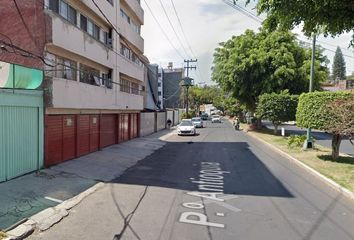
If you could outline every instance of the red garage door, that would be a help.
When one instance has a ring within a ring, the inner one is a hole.
[[[132,139],[137,137],[138,135],[138,114],[130,114],[130,138]]]
[[[76,119],[74,115],[52,115],[46,116],[45,136],[46,156],[45,165],[48,166],[62,162],[68,160],[75,158],[76,154]]]
[[[77,140],[78,147],[77,145],[78,152],[78,156],[81,156],[89,153],[90,151],[90,116],[88,115],[78,115],[77,128],[78,142]]]
[[[101,147],[104,147],[112,145],[116,143],[116,115],[112,115],[106,114],[101,116],[101,136],[100,143]]]
[[[62,137],[63,127],[62,120],[62,116],[46,116],[45,119],[45,165],[48,166],[62,162],[63,145],[62,144],[63,140]]]
[[[76,120],[75,116],[71,115],[65,115],[67,116],[63,116],[63,159],[64,161],[69,160],[75,158],[76,154]]]
[[[90,127],[90,152],[93,152],[98,150],[99,148],[99,115],[90,115],[90,123],[89,121]]]
[[[119,117],[119,142],[123,142],[129,140],[129,114],[120,114]]]

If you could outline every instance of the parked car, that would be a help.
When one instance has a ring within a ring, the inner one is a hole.
[[[180,135],[196,135],[196,128],[191,119],[182,119],[181,123],[178,125],[177,130],[177,134]]]
[[[214,123],[221,123],[221,119],[219,115],[213,115],[212,118],[211,122]]]
[[[192,117],[192,122],[195,126],[197,128],[203,128],[203,122],[201,118],[202,117],[194,117],[193,119]]]
[[[208,116],[209,117],[207,113],[202,113],[201,115],[201,119],[204,120],[208,120]]]

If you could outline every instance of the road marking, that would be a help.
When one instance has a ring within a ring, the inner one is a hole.
[[[46,199],[54,202],[61,203],[64,201],[57,199],[46,196],[47,197],[43,197]]]
[[[223,194],[224,188],[224,175],[231,173],[228,171],[223,171],[220,166],[220,163],[214,162],[201,162],[201,169],[199,172],[199,177],[198,181],[191,177],[190,179],[192,183],[198,184],[199,191],[190,192],[186,192],[186,194],[192,196],[197,197],[202,199],[202,201],[197,201],[193,202],[183,203],[182,206],[186,208],[195,210],[204,209],[206,204],[214,203],[234,212],[239,212],[242,210],[224,202],[228,200],[234,199],[239,197],[232,195],[227,196]],[[179,218],[179,222],[200,225],[219,228],[223,228],[226,226],[224,224],[211,222],[208,221],[208,216],[205,214],[197,212],[183,212]],[[225,213],[216,212],[215,215],[220,217],[224,217]],[[223,197],[219,197],[219,195],[224,195]]]

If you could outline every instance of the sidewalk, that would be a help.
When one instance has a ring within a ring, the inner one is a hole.
[[[11,230],[6,233],[15,240],[37,228],[43,230],[47,229],[52,225],[59,221],[68,214],[68,210],[77,204],[84,198],[98,189],[104,184],[101,182],[109,182],[123,174],[124,171],[133,166],[139,161],[150,155],[155,151],[161,148],[166,144],[165,140],[174,133],[175,127],[168,130],[163,130],[151,135],[108,147],[100,151],[86,155],[76,159],[11,180],[0,184],[0,230],[6,231]]]

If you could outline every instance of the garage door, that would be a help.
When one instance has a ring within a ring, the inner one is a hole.
[[[42,168],[43,162],[43,95],[41,91],[21,91],[17,90],[13,91],[2,90],[0,93],[0,181],[5,181]]]
[[[137,137],[138,135],[138,114],[134,113],[136,114],[130,114],[130,138],[132,139]]]
[[[76,115],[47,115],[45,122],[45,130],[46,154],[45,165],[48,166],[56,164],[72,159],[76,157]]]
[[[129,114],[120,114],[119,117],[119,142],[129,141]]]
[[[102,148],[105,147],[112,145],[116,143],[116,121],[117,115],[111,114],[103,114],[105,115],[101,115],[101,136],[100,143]]]
[[[98,150],[99,148],[99,115],[90,115],[90,152],[94,152]]]
[[[78,156],[81,156],[89,153],[90,151],[90,116],[88,115],[78,115],[77,120],[77,141],[78,147],[77,145]]]

